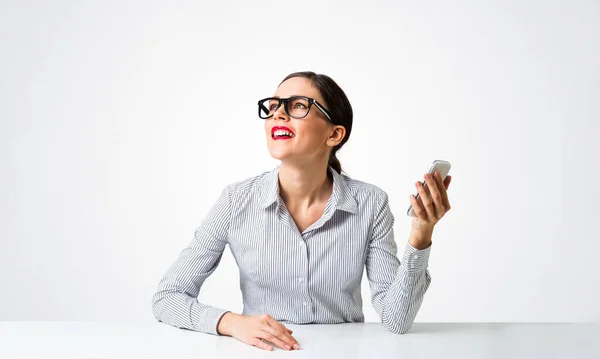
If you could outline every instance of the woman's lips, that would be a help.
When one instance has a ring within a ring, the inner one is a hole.
[[[288,140],[294,138],[295,136],[294,132],[286,126],[274,126],[271,131],[272,139],[275,140]],[[281,136],[275,137],[275,132],[281,130],[288,132],[292,134],[292,136]]]

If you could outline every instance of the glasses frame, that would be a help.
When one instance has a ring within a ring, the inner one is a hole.
[[[291,117],[296,119],[300,119],[304,118],[308,115],[313,104],[325,115],[330,122],[335,123],[332,119],[330,111],[328,110],[316,100],[312,98],[304,96],[292,96],[288,98],[269,97],[262,99],[258,101],[258,114],[261,119],[268,119],[272,117],[282,104],[284,104],[284,109],[286,114]],[[308,108],[306,113],[303,117],[294,116],[289,113],[287,103],[291,100],[299,98],[304,99],[308,101]],[[278,102],[277,106],[271,115],[264,117],[261,116],[261,111],[262,103],[268,100],[277,100]]]

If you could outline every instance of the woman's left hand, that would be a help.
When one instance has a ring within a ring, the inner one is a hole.
[[[426,187],[420,182],[416,182],[416,187],[419,194],[418,200],[414,195],[410,195],[410,202],[416,215],[412,222],[412,226],[413,232],[428,233],[432,233],[434,225],[451,209],[447,193],[451,180],[451,176],[447,176],[443,182],[439,171],[435,171],[433,176],[428,173],[425,176]]]

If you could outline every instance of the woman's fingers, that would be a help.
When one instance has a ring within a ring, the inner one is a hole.
[[[267,326],[260,332],[258,336],[263,339],[267,341],[284,350],[288,351],[292,349],[292,345],[286,342],[285,338],[281,332],[274,331],[274,328]]]
[[[418,219],[426,219],[426,213],[422,205],[415,196],[411,194],[410,197],[410,201],[414,212]]]
[[[287,328],[266,313],[261,315],[249,316],[238,315],[240,316],[233,318],[237,321],[234,326],[236,329],[230,335],[243,342],[261,349],[271,351],[276,346],[285,350],[300,349],[299,345],[295,338],[291,335],[293,331]]]
[[[299,344],[286,327],[269,316],[267,319],[266,325],[263,329],[264,331],[269,333],[279,340],[283,345],[281,347],[277,342],[272,342],[281,348],[286,350],[297,349],[299,348]],[[270,341],[270,339],[264,338]]]
[[[286,333],[289,338],[292,342],[291,344],[294,348],[299,349],[299,345],[296,339],[291,335],[294,332],[283,325],[283,324],[277,321],[274,318],[270,317],[268,321],[269,325],[275,328],[279,328],[283,333]]]
[[[435,171],[433,175],[429,173],[425,174],[425,186],[420,182],[415,183],[419,194],[419,198],[415,199],[417,206],[412,203],[412,195],[411,198],[411,203],[415,209],[420,204],[422,209],[421,214],[417,216],[422,219],[439,220],[450,209],[450,205],[447,193],[447,189],[449,186],[451,180],[451,176],[447,176],[443,182],[439,171]]]
[[[444,181],[444,185],[447,191],[447,189],[448,189],[452,178],[451,176],[447,176]]]
[[[438,184],[434,176],[430,174],[425,174],[426,183],[428,184],[427,188],[429,191],[430,197],[433,203],[433,210],[434,218],[439,219],[444,215],[445,211],[443,203],[443,198],[439,188],[438,189]]]
[[[423,205],[424,209],[426,213],[426,218],[430,219],[435,218],[435,213],[434,204],[430,197],[429,192],[425,185],[424,186],[421,182],[417,182],[416,185],[418,193]]]
[[[253,338],[255,339],[251,340],[250,344],[264,350],[271,351],[273,350],[273,347],[265,342],[259,338]]]
[[[451,206],[449,202],[449,199],[447,194],[447,190],[451,181],[451,176],[447,176],[440,187],[443,188],[443,202],[446,212],[450,210]],[[440,175],[440,179],[441,181],[441,177]]]
[[[441,199],[441,208],[443,208],[443,211],[441,211],[440,218],[449,210],[449,202],[447,193],[446,189],[447,189],[439,171],[435,171],[433,177],[434,180],[437,186],[436,187],[439,192]]]

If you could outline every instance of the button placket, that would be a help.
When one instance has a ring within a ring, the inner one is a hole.
[[[302,272],[297,278],[299,289],[302,294],[301,304],[302,302],[302,308],[308,309],[310,304],[308,299],[308,282],[307,280],[309,264],[308,261],[308,244],[306,241],[312,232],[308,232],[301,235],[300,241],[300,247],[303,252],[303,265]]]

